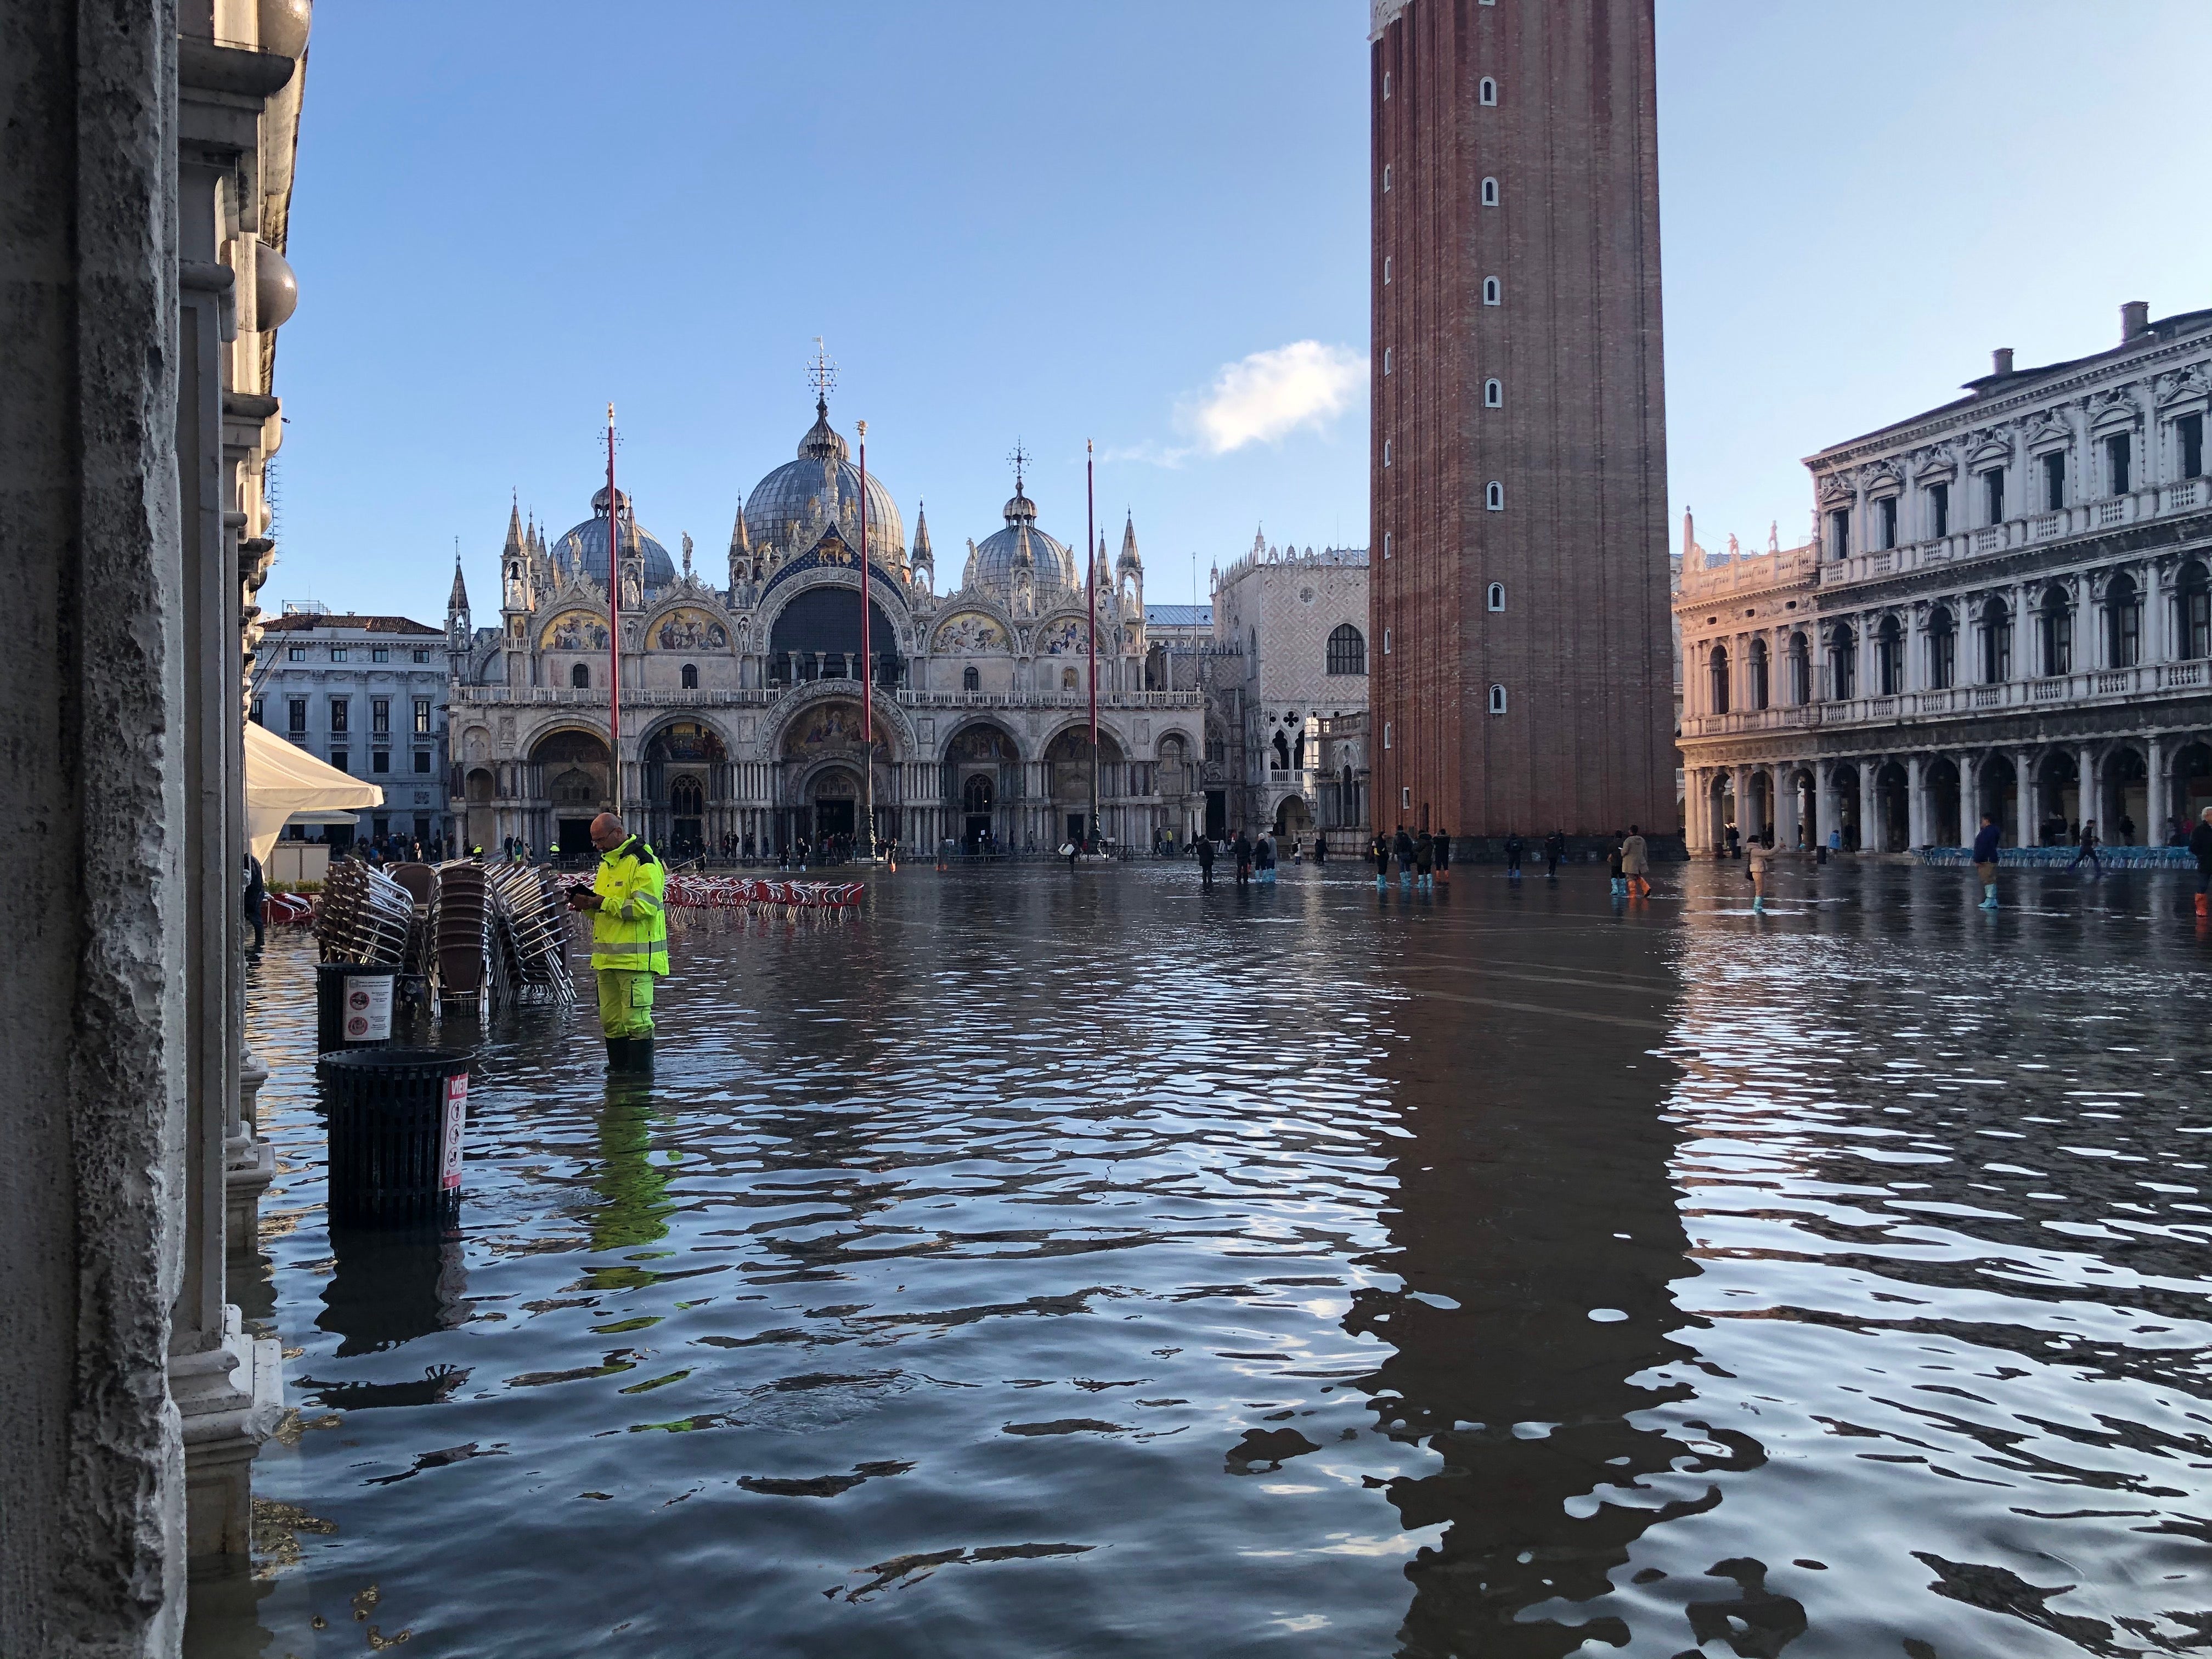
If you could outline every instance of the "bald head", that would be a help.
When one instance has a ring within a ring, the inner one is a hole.
[[[626,838],[626,833],[620,819],[611,813],[601,812],[592,819],[589,830],[590,837],[595,848],[603,852],[609,852],[620,846]]]

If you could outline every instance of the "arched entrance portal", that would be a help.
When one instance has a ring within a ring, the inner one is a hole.
[[[1273,829],[1279,842],[1292,846],[1311,836],[1313,826],[1313,818],[1307,802],[1303,795],[1294,794],[1284,798],[1276,809]]]
[[[1909,803],[1907,775],[1902,763],[1892,761],[1882,765],[1875,774],[1875,823],[1871,838],[1864,842],[1865,850],[1881,852],[1905,849],[1910,839]]]
[[[1998,827],[2005,845],[2014,843],[2019,819],[2017,775],[2012,759],[1999,753],[1984,757],[1976,775],[1973,835],[1979,832],[1981,817],[1987,814]]]
[[[812,704],[797,714],[786,730],[781,741],[787,845],[803,838],[817,848],[835,842],[842,852],[857,844],[866,834],[862,815],[863,717],[859,701],[839,698]],[[886,729],[879,718],[873,733],[875,831],[881,839],[897,839],[899,828]]]
[[[971,854],[988,852],[1014,844],[1013,804],[1020,796],[1021,761],[1015,740],[1005,729],[989,721],[976,721],[957,730],[946,744],[939,768],[947,824],[955,827],[963,849]]]
[[[1948,847],[1964,846],[1972,841],[1971,836],[1963,834],[1966,828],[1961,818],[1960,779],[1955,763],[1947,757],[1938,757],[1928,765],[1924,776],[1927,815],[1926,833],[1930,844]]]
[[[531,751],[530,763],[538,783],[531,793],[549,804],[550,822],[547,840],[562,848],[563,858],[589,855],[589,822],[598,812],[617,811],[611,793],[608,750],[604,739],[591,732],[571,729],[548,733]]]
[[[1053,804],[1052,831],[1065,841],[1087,845],[1092,836],[1089,826],[1092,794],[1093,756],[1089,729],[1084,726],[1063,731],[1048,744],[1045,756],[1046,791]],[[1100,730],[1097,761],[1099,774],[1097,796],[1101,802],[1116,794],[1124,762],[1123,751],[1110,732]]]
[[[644,792],[651,808],[648,836],[668,859],[693,858],[713,849],[714,840],[727,826],[720,821],[726,796],[727,755],[716,732],[697,721],[674,721],[658,729],[647,741],[644,753]]]

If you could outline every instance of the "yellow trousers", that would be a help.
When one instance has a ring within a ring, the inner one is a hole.
[[[648,1037],[654,1034],[652,1016],[655,975],[648,970],[598,969],[596,972],[599,1014],[605,1036],[609,1039]]]

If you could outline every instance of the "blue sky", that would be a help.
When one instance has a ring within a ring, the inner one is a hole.
[[[841,367],[832,417],[870,422],[870,460],[907,515],[924,499],[945,586],[1011,491],[1005,454],[1021,438],[1046,529],[1080,538],[1083,441],[1097,440],[1100,527],[1133,508],[1153,600],[1188,599],[1192,568],[1233,558],[1262,523],[1273,541],[1365,541],[1366,8],[1354,0],[1056,7],[970,3],[605,7],[326,0],[316,15],[289,249],[303,296],[277,353],[288,426],[273,598],[440,618],[458,535],[481,612],[513,489],[558,532],[587,514],[606,401],[618,404],[623,483],[672,551],[687,530],[718,580],[738,498],[792,452],[811,416],[804,368],[819,334]],[[1670,468],[1675,514],[1694,503],[1701,541],[1801,539],[1810,509],[1800,457],[1950,395],[2005,344],[2030,364],[2116,342],[2119,302],[2146,298],[2155,315],[2212,303],[2212,232],[2197,201],[2207,155],[2190,68],[2212,40],[2212,8],[2140,1],[1820,4],[1662,0],[1659,12]]]

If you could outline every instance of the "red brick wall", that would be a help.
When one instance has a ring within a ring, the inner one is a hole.
[[[1372,45],[1373,356],[1371,671],[1375,823],[1448,827],[1456,836],[1606,835],[1633,822],[1667,836],[1674,832],[1653,18],[1650,0],[1409,0]],[[1507,687],[1508,713],[1487,713],[1492,683]],[[1486,610],[1489,583],[1506,584],[1505,611]],[[1503,382],[1504,408],[1484,407],[1484,383]],[[1499,180],[1500,205],[1480,204],[1483,178]],[[1504,485],[1504,511],[1486,509],[1486,484]],[[1498,82],[1497,106],[1478,102],[1483,76]],[[1487,276],[1502,283],[1502,304],[1482,303]]]

